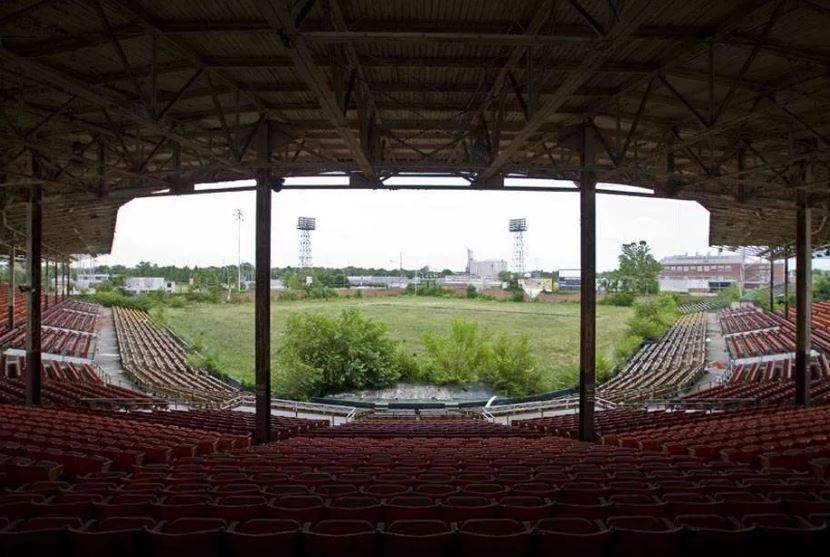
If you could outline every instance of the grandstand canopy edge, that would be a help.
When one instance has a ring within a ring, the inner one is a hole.
[[[257,0],[170,2],[155,0],[10,0],[0,4],[0,73],[3,222],[0,240],[55,259],[74,253],[105,253],[110,251],[118,208],[131,199],[156,193],[192,194],[196,183],[257,178],[257,265],[271,265],[262,248],[270,229],[270,189],[280,189],[283,177],[343,172],[352,188],[382,188],[389,177],[414,173],[464,178],[469,189],[509,189],[505,177],[551,178],[575,181],[580,190],[582,218],[582,274],[589,279],[594,273],[594,212],[597,181],[647,188],[654,197],[695,200],[710,211],[710,244],[797,251],[799,310],[809,311],[809,248],[830,243],[827,190],[830,137],[830,52],[826,43],[830,6],[825,0],[801,0],[572,2],[479,0],[315,1]],[[591,379],[594,343],[593,294],[583,291],[582,378]],[[809,353],[809,324],[803,311],[798,321],[799,355]],[[258,377],[265,372],[264,345],[258,339]],[[257,339],[268,322],[259,312]],[[581,390],[590,397],[592,381]]]

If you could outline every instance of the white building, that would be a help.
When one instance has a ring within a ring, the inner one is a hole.
[[[169,281],[161,277],[128,277],[125,282],[124,290],[129,293],[134,294],[138,294],[156,291],[163,291],[167,293],[174,293],[176,288],[176,283],[173,281]]]
[[[100,273],[87,273],[85,274],[78,274],[75,279],[74,284],[75,292],[80,292],[85,291],[91,293],[95,293],[95,289],[97,285],[110,279],[110,274]]]
[[[506,260],[475,260],[472,250],[467,249],[467,260],[466,273],[473,276],[491,278],[496,279],[499,274],[508,270],[508,266]]]

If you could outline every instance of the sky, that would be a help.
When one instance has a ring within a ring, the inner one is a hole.
[[[508,219],[527,218],[528,231],[524,234],[528,268],[550,270],[579,268],[579,210],[577,193],[532,192],[335,190],[290,190],[272,194],[272,267],[297,265],[299,236],[295,227],[298,216],[317,218],[317,230],[311,233],[313,266],[339,267],[352,266],[397,268],[401,256],[404,268],[465,269],[467,248],[473,250],[477,259],[503,259],[511,263],[512,238],[508,230]],[[133,265],[146,260],[160,265],[201,266],[237,263],[237,223],[234,219],[235,208],[244,213],[240,236],[242,261],[254,261],[254,195],[253,191],[135,199],[119,210],[112,254],[99,257],[96,263]],[[695,202],[599,194],[597,201],[597,264],[599,272],[615,269],[621,244],[645,239],[657,258],[686,253],[717,253],[708,244],[709,213]],[[536,184],[573,186],[570,182],[535,181]],[[251,185],[243,181],[233,185]]]

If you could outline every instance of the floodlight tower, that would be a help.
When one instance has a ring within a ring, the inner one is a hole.
[[[234,218],[237,222],[237,234],[238,276],[237,275],[238,283],[238,291],[242,292],[241,291],[241,224],[244,219],[244,212],[240,209],[235,209],[234,214]],[[230,285],[230,281],[228,279],[228,284]]]
[[[312,263],[310,232],[316,230],[316,218],[299,217],[297,227],[300,232],[299,241],[299,268],[303,269],[311,267]]]
[[[509,219],[509,230],[513,235],[513,250],[512,263],[513,271],[520,276],[523,276],[525,272],[526,255],[524,241],[524,234],[527,230],[526,218]]]

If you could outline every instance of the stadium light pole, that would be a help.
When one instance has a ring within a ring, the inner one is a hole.
[[[241,291],[241,277],[242,273],[241,268],[241,225],[244,218],[244,212],[240,209],[236,209],[234,212],[234,217],[237,222],[238,233],[237,236],[238,271],[238,291],[242,292]]]

